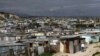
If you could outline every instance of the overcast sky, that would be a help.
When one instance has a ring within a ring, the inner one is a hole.
[[[0,11],[2,11],[14,13],[22,15],[38,16],[100,16],[100,0],[0,0]]]

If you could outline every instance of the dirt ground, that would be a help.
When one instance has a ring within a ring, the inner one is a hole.
[[[92,56],[94,53],[99,52],[100,52],[100,43],[93,43],[95,44],[90,44],[86,50],[85,52],[81,52],[81,51],[74,54],[62,53],[57,53],[52,56]]]

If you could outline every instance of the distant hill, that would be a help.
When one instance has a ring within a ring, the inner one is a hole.
[[[28,19],[32,19],[39,18],[40,19],[45,18],[49,18],[54,19],[52,18],[61,19],[63,18],[68,19],[100,19],[100,17],[90,16],[28,16],[27,14],[27,16],[24,14],[19,14],[15,13],[17,14],[5,12],[0,12],[0,19],[8,18],[9,20],[9,18],[12,19],[22,19],[20,18],[25,19],[23,18]]]
[[[1,12],[0,13],[0,19],[2,19],[2,20],[6,18],[9,19],[13,19],[11,18],[15,19],[19,19],[20,17],[16,15],[11,13]]]

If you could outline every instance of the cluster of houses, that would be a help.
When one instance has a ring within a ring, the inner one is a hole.
[[[99,30],[100,19],[99,21],[97,17],[96,19],[94,18],[87,18],[90,20],[86,20],[83,16],[83,18],[79,17],[81,18],[73,17],[67,17],[69,18],[65,17],[19,17],[11,14],[7,14],[1,13],[0,16],[0,54],[1,56],[5,56],[8,55],[8,54],[8,50],[12,48],[15,53],[17,52],[19,56],[20,56],[19,54],[23,55],[23,51],[25,52],[26,49],[28,49],[29,52],[26,51],[27,53],[26,55],[32,56],[33,55],[39,55],[45,52],[50,52],[57,53],[55,52],[70,53],[75,53],[82,50],[82,44],[87,45],[98,42],[100,42],[100,28]],[[29,54],[31,53],[29,50],[29,49],[31,49],[33,54]],[[6,53],[7,53],[7,54],[3,54]],[[20,54],[19,52],[20,50]]]

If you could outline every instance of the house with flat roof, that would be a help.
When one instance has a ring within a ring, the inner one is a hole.
[[[60,45],[59,43],[60,48],[59,51],[63,53],[75,53],[81,50],[81,44],[85,42],[85,38],[80,38],[80,36],[78,35],[70,35],[66,36],[61,36],[60,39]]]
[[[84,38],[85,38],[85,42],[88,44],[93,43],[100,42],[100,35],[96,34],[84,34],[79,37]]]

